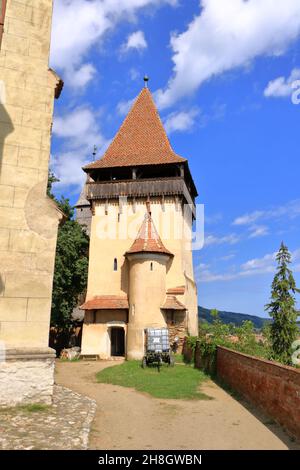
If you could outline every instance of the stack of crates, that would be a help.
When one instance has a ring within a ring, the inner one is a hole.
[[[149,328],[146,330],[147,340],[147,352],[158,353],[170,352],[169,351],[170,347],[169,342],[169,332],[167,328],[153,329],[155,328]]]

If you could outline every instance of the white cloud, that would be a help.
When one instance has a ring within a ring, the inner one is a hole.
[[[59,183],[56,183],[57,186],[66,187],[73,187],[74,191],[79,191],[82,187],[86,178],[86,176],[82,169],[84,165],[91,162],[91,155],[88,159],[86,152],[82,149],[78,149],[73,151],[56,154],[51,157],[51,168],[55,175],[59,179]]]
[[[205,215],[205,224],[208,225],[213,225],[217,224],[222,221],[223,217],[224,216],[220,213],[216,213],[212,215]]]
[[[234,274],[228,273],[219,274],[211,272],[209,269],[199,269],[196,273],[196,281],[199,282],[207,282],[228,281],[232,280],[236,277],[235,276]]]
[[[83,88],[93,79],[96,74],[97,71],[93,65],[88,63],[83,65],[77,70],[72,69],[68,71],[66,78],[68,84],[74,88],[79,89]]]
[[[257,226],[255,225],[250,228],[250,232],[249,238],[257,238],[265,236],[269,234],[269,229],[268,227],[264,225],[262,226]]]
[[[253,276],[269,274],[274,274],[276,269],[276,252],[264,255],[263,257],[251,259],[241,265],[238,270],[231,269],[231,271],[223,273],[214,273],[210,271],[209,266],[204,265],[203,269],[200,264],[195,270],[197,279],[199,281],[205,282],[228,281]],[[293,263],[300,259],[300,248],[291,253]],[[299,271],[300,264],[296,264],[291,266],[295,273]]]
[[[223,237],[217,237],[213,235],[209,235],[206,237],[205,238],[205,246],[218,245],[224,244],[228,244],[233,245],[239,242],[240,238],[235,234],[231,234]]]
[[[245,275],[245,273],[249,273],[254,271],[257,272],[273,272],[275,267],[276,256],[276,252],[274,253],[263,256],[265,257],[252,259],[243,264],[242,264],[241,268],[242,270],[240,274]]]
[[[147,42],[144,35],[143,31],[140,30],[135,32],[128,36],[126,43],[121,47],[122,52],[128,52],[130,49],[134,49],[140,51],[147,48]]]
[[[86,57],[92,47],[100,49],[103,48],[103,41],[106,34],[114,29],[118,22],[123,21],[133,21],[139,10],[148,7],[156,7],[166,4],[173,6],[177,5],[177,0],[55,0],[52,28],[51,54],[50,61],[52,67],[62,74],[67,84],[76,87],[78,83],[73,80],[73,74],[77,74],[81,69],[81,73],[77,76],[78,82],[86,84],[93,78],[94,74],[91,68],[87,69]]]
[[[224,256],[219,259],[222,261],[228,261],[234,258],[235,258],[236,255],[232,253],[233,254],[229,254]]]
[[[284,76],[279,77],[269,82],[264,92],[264,97],[272,97],[276,98],[283,97],[288,97],[292,95],[293,91],[293,84],[296,80],[300,79],[300,69],[295,67],[292,71],[289,77],[285,78]]]
[[[248,225],[253,223],[264,216],[265,212],[261,211],[255,211],[249,214],[246,214],[235,219],[233,223],[233,225]]]
[[[76,108],[70,112],[63,115],[55,117],[53,125],[53,133],[62,143],[61,147],[63,150],[52,155],[51,160],[51,168],[60,181],[58,184],[62,186],[74,186],[78,189],[80,189],[85,179],[85,174],[82,170],[82,166],[92,161],[92,153],[94,145],[97,145],[99,151],[102,153],[106,147],[108,143],[101,133],[97,120],[98,114],[88,107],[85,106]]]
[[[222,8],[219,0],[202,0],[200,4],[202,8],[200,14],[193,19],[186,31],[180,34],[173,34],[171,38],[171,47],[173,51],[173,75],[170,79],[165,90],[159,90],[157,97],[161,108],[170,106],[177,100],[194,92],[206,81],[227,71],[248,65],[257,57],[265,55],[279,55],[285,52],[290,43],[296,39],[300,32],[300,0],[226,0],[226,8]]]
[[[192,129],[195,123],[195,119],[199,114],[199,110],[193,109],[188,111],[174,112],[168,115],[165,120],[164,125],[167,133],[170,134],[177,131],[188,131]]]
[[[93,112],[93,110],[87,106],[84,106],[73,109],[72,111],[61,116],[55,116],[53,126],[53,134],[59,138],[68,139],[67,145],[75,149],[76,147],[89,145],[92,149],[94,144],[102,144],[103,140],[96,118],[97,114]]]
[[[294,219],[300,216],[300,199],[296,200],[290,201],[288,203],[266,210],[261,210],[246,214],[236,218],[233,222],[233,225],[240,226],[252,225],[261,220],[280,220],[282,217],[290,219]]]
[[[127,101],[122,101],[118,103],[117,107],[117,111],[119,115],[123,116],[127,115],[135,100],[136,99],[132,99]]]
[[[134,81],[138,80],[140,77],[140,73],[136,68],[132,67],[129,72],[131,80]]]

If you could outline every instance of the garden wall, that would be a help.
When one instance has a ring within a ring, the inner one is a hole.
[[[191,363],[194,362],[194,351],[192,347],[188,344],[187,337],[185,337],[183,344],[182,353],[184,357],[184,361],[187,363]]]
[[[300,370],[240,353],[223,347],[218,347],[217,352],[217,376],[234,390],[239,393],[284,427],[291,435],[300,440]]]

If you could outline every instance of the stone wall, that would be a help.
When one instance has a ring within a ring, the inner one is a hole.
[[[63,217],[53,202],[46,194],[54,97],[59,95],[62,83],[55,73],[48,68],[52,12],[52,0],[7,0],[3,34],[0,52],[0,342],[5,349],[25,348],[43,348],[47,351],[54,265],[58,222]],[[19,391],[13,389],[13,382],[8,382],[7,397]],[[8,372],[7,366],[2,363],[0,368]]]
[[[16,349],[7,351],[5,361],[1,363],[0,370],[0,406],[4,407],[14,406],[19,404],[40,403],[50,405],[52,400],[53,387],[54,381],[54,366],[55,356],[54,351],[49,348],[48,351],[35,349],[29,350],[24,350]],[[11,393],[6,393],[9,389]]]
[[[300,370],[250,356],[236,352],[226,348],[219,347],[217,353],[217,374],[219,378],[230,386],[231,388],[239,393],[284,427],[291,435],[300,440]]]
[[[176,337],[178,338],[177,347],[176,353],[182,354],[184,342],[187,332],[186,311],[172,311],[165,314],[167,326],[169,331],[169,337],[170,345],[174,344],[174,341]]]

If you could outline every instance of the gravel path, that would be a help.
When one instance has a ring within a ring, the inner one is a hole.
[[[87,449],[90,427],[95,414],[96,408],[95,401],[72,391],[61,386],[55,386],[54,394],[53,405],[38,411],[28,411],[27,407],[21,407],[5,409],[0,409],[0,450],[68,450],[72,449],[77,450],[82,450]]]
[[[101,450],[108,449],[135,449],[139,450],[148,449],[202,449],[299,449],[277,425],[235,399],[211,381],[207,382],[201,389],[214,400],[170,400],[156,399],[128,388],[105,384],[97,384],[95,377],[95,373],[108,366],[117,364],[110,362],[89,362],[81,361],[72,363],[57,363],[56,374],[56,382],[81,394],[88,396],[96,401],[97,409],[90,436],[89,448]]]

